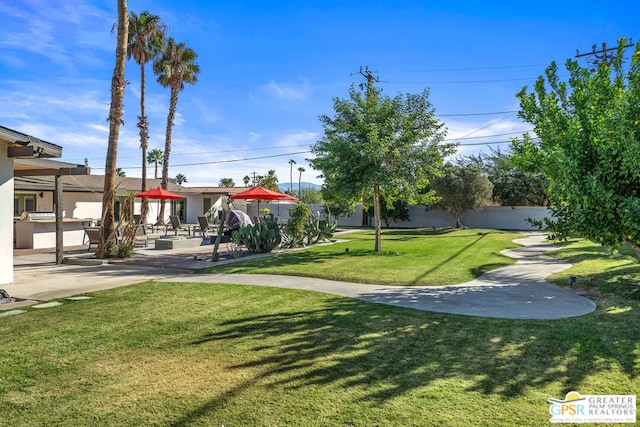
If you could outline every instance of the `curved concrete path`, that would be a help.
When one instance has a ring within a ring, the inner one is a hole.
[[[546,236],[540,233],[531,233],[526,238],[513,240],[524,247],[505,250],[503,254],[519,260],[514,264],[491,271],[467,283],[440,287],[408,286],[402,287],[352,283],[292,276],[239,274],[228,275],[220,274],[188,276],[187,282],[230,283],[298,289],[322,292],[391,305],[429,311],[476,316],[521,319],[553,319],[578,316],[592,312],[596,306],[593,301],[548,283],[543,278],[572,266],[567,263],[542,254],[558,248],[545,243]]]
[[[538,233],[531,233],[515,242],[525,246],[504,251],[506,255],[518,259],[517,263],[491,271],[467,283],[440,287],[407,286],[403,287],[342,282],[293,276],[238,274],[231,275],[221,274],[196,275],[169,268],[145,267],[138,265],[114,265],[110,264],[91,266],[38,264],[37,258],[23,257],[23,268],[15,267],[15,283],[4,287],[12,297],[21,298],[23,302],[0,305],[0,310],[9,310],[16,307],[135,283],[148,280],[241,284],[298,289],[322,292],[374,302],[429,311],[476,316],[521,319],[552,319],[579,316],[592,312],[596,307],[593,301],[548,283],[543,278],[549,275],[569,268],[569,264],[542,254],[555,248],[545,242],[545,235]],[[175,268],[203,268],[203,261],[188,261]]]

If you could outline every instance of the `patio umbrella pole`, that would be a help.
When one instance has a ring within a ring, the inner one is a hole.
[[[224,227],[226,215],[226,210],[222,209],[223,214],[222,216],[220,225],[216,238],[212,255],[212,262],[216,262],[219,260],[219,256],[218,251],[221,240],[222,235],[224,231]]]

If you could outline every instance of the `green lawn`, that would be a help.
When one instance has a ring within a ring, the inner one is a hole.
[[[316,246],[296,251],[290,251],[267,257],[220,265],[201,270],[202,273],[255,273],[282,274],[317,277],[334,280],[391,285],[444,285],[468,282],[486,271],[514,263],[513,259],[500,254],[503,249],[517,247],[511,240],[522,236],[497,230],[469,229],[453,231],[432,231],[428,229],[393,229],[382,231],[382,254],[373,251],[374,231],[348,233],[344,236],[345,242]]]
[[[562,398],[571,389],[584,394],[634,394],[640,389],[640,273],[635,260],[625,255],[612,257],[595,246],[578,240],[556,254],[577,265],[555,279],[564,284],[573,271],[584,288],[597,288],[601,295],[596,312],[577,318],[550,321],[489,319],[423,312],[304,291],[233,285],[149,282],[95,293],[92,300],[71,302],[49,309],[31,309],[25,314],[0,319],[0,425],[183,426],[187,425],[228,426],[477,426],[548,426],[548,397]],[[352,257],[352,265],[357,269],[359,257]],[[464,237],[470,245],[477,237]]]

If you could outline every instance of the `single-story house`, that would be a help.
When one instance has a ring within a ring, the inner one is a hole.
[[[197,216],[204,215],[213,220],[223,207],[227,208],[228,196],[246,190],[246,187],[188,187],[169,182],[167,190],[184,197],[183,199],[166,201],[164,223],[169,224],[169,215],[177,215],[182,224],[198,224]],[[86,175],[84,176],[64,176],[60,178],[62,193],[62,208],[63,218],[85,220],[95,222],[101,219],[104,175]],[[49,176],[16,177],[14,188],[14,217],[17,221],[25,211],[52,212],[54,205],[55,185],[54,178]],[[133,214],[140,214],[142,199],[132,197],[141,190],[141,178],[116,177],[116,188],[115,215],[118,222],[122,204],[133,198]],[[146,220],[147,224],[157,224],[161,201],[149,199],[149,211]],[[160,179],[147,179],[147,189],[160,188]],[[244,202],[234,202],[234,208],[246,209]]]

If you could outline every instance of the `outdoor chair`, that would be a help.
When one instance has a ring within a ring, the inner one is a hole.
[[[100,242],[100,228],[92,228],[84,227],[85,234],[86,234],[85,238],[83,238],[83,244],[85,244],[85,240],[87,240],[89,244],[88,251],[90,251],[92,245],[98,245]]]
[[[204,216],[198,216],[197,219],[198,219],[199,227],[198,231],[202,232],[202,236],[205,237],[207,231],[211,230],[215,230],[215,226],[214,225],[209,223],[207,218]]]
[[[174,231],[174,232],[177,237],[179,230],[187,230],[188,234],[190,234],[190,227],[187,225],[182,225],[178,216],[174,215],[170,215],[169,217],[170,219],[170,223],[167,227],[165,231],[165,235],[169,233],[167,232],[170,230]]]
[[[136,246],[140,246],[144,245],[144,247],[147,247],[149,238],[143,225],[136,225],[136,228],[133,243],[134,247]]]

